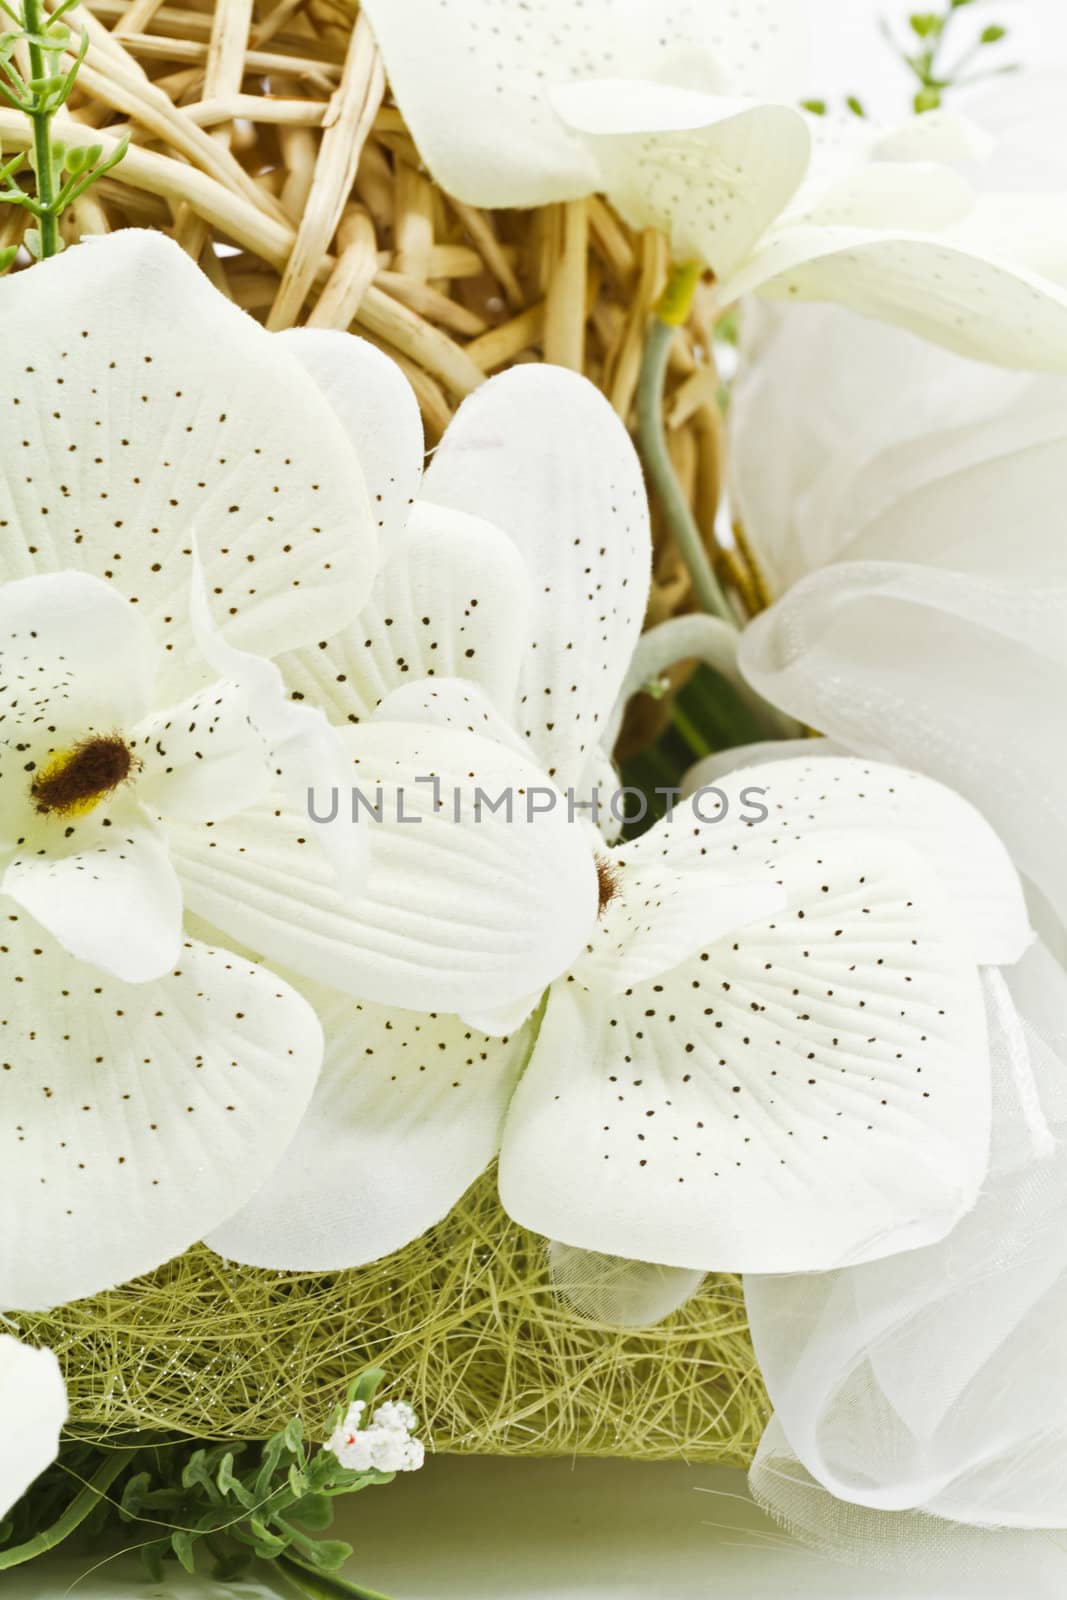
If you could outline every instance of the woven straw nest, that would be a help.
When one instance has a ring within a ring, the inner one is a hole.
[[[433,444],[464,397],[491,374],[517,362],[546,360],[585,372],[631,424],[645,329],[670,264],[662,238],[629,230],[600,197],[531,211],[480,212],[443,193],[428,176],[389,92],[371,33],[354,0],[90,0],[67,17],[91,42],[60,136],[104,145],[131,134],[128,156],[65,219],[72,236],[139,225],[173,233],[222,291],[274,330],[299,324],[356,331],[395,358],[412,382]],[[439,1229],[375,1267],[319,1279],[232,1268],[201,1249],[138,1283],[46,1316],[18,1319],[29,1336],[55,1345],[69,1374],[74,1425],[93,1434],[157,1425],[205,1435],[264,1437],[301,1409],[312,1426],[328,1412],[348,1376],[370,1360],[387,1367],[391,1387],[415,1401],[438,1448],[503,1453],[586,1453],[746,1462],[767,1418],[737,1280],[717,1279],[670,1321],[644,1334],[623,1334],[576,1321],[548,1287],[542,1245],[502,1216],[489,1174]],[[758,583],[740,551],[715,546],[720,483],[720,417],[709,304],[701,295],[671,354],[666,417],[675,465],[721,575],[749,610],[759,609]],[[658,535],[650,623],[689,609],[689,578],[672,545]],[[0,108],[0,143],[11,150],[28,139],[18,115]],[[14,242],[26,218],[11,207],[0,228],[0,244]],[[645,701],[646,734],[658,713]]]

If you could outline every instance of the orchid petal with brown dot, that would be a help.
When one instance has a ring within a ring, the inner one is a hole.
[[[391,84],[424,160],[443,189],[477,206],[532,206],[579,198],[604,186],[595,154],[556,116],[549,97],[552,87],[589,79],[640,79],[792,101],[799,100],[807,31],[801,8],[787,0],[745,0],[744,4],[695,3],[691,0],[635,0],[621,8],[616,0],[524,0],[463,0],[446,8],[427,8],[415,0],[370,0],[364,7],[381,49]]]
[[[588,844],[559,807],[530,815],[524,797],[543,777],[534,764],[517,752],[469,732],[405,722],[367,722],[341,732],[349,764],[347,786],[336,796],[342,825],[370,836],[370,868],[363,890],[342,894],[317,842],[315,821],[288,806],[283,795],[210,828],[175,823],[170,831],[172,853],[189,909],[285,969],[377,1003],[453,1012],[507,1006],[565,970],[584,945],[597,911],[596,873]],[[513,794],[512,812],[476,805],[479,790],[495,801],[502,791]],[[320,816],[329,813],[331,796],[320,791],[314,798]]]
[[[782,912],[717,941],[671,970],[615,995],[564,981],[553,987],[537,1044],[509,1112],[501,1155],[502,1203],[518,1222],[570,1245],[685,1268],[768,1272],[813,1270],[880,1257],[943,1237],[975,1202],[986,1168],[991,1111],[990,1071],[978,969],[956,945],[921,859],[904,848],[829,835],[817,845],[800,846],[782,866],[788,902]]]
[[[127,985],[74,962],[25,915],[9,910],[0,928],[0,1090],[5,1108],[0,1137],[0,1306],[38,1309],[103,1290],[178,1254],[242,1203],[275,1166],[309,1098],[321,1061],[322,1031],[311,1007],[277,977],[227,952],[189,941],[172,973],[153,982]]]
[[[370,718],[393,689],[417,682],[458,676],[479,687],[507,714],[516,697],[521,661],[530,644],[530,579],[520,556],[506,536],[480,519],[420,502],[412,507],[406,525],[394,529],[371,596],[349,627],[331,639],[284,657],[281,664],[294,697],[304,704],[321,706],[338,726]]]
[[[647,498],[640,466],[628,436],[606,400],[584,378],[553,368],[518,368],[500,376],[471,395],[460,408],[427,472],[424,494],[433,503],[485,519],[513,541],[527,568],[531,603],[530,643],[522,661],[513,723],[560,790],[583,785],[591,769],[599,770],[600,742],[643,624],[650,578],[651,540]]]
[[[376,530],[359,464],[329,403],[295,355],[218,292],[180,249],[160,234],[130,230],[86,242],[0,285],[6,332],[0,366],[5,447],[0,468],[0,581],[75,568],[106,580],[141,611],[164,651],[163,672],[172,674],[191,651],[187,604],[192,558],[191,528],[196,527],[214,615],[236,642],[271,656],[339,629],[368,592],[377,560]]]
[[[329,1271],[362,1264],[398,1248],[442,1219],[495,1155],[508,1103],[533,1037],[529,1023],[508,1036],[491,1038],[453,1016],[376,1007],[316,986],[307,989],[326,1030],[326,1052],[321,1087],[282,1166],[249,1207],[214,1232],[207,1241],[224,1256],[261,1266]],[[316,1206],[306,1203],[310,1192],[320,1195]]]

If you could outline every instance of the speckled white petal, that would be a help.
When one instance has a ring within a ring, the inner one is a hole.
[[[130,745],[140,765],[137,774],[137,799],[154,812],[188,821],[215,820],[229,816],[264,798],[273,781],[265,743],[250,721],[248,700],[243,690],[234,682],[218,681],[181,702],[142,720],[131,732]]]
[[[1067,371],[1067,291],[1008,260],[995,259],[952,239],[951,234],[927,235],[906,231],[878,233],[866,228],[799,226],[775,233],[719,291],[724,305],[755,291],[781,299],[834,301],[869,316],[907,328],[960,354],[1007,367],[1058,372]]]
[[[530,1044],[528,1029],[506,1039],[489,1039],[455,1018],[361,1004],[344,995],[316,988],[309,992],[324,1025],[327,1043],[322,1077],[300,1131],[270,1182],[236,1215],[207,1239],[225,1257],[260,1266],[291,1270],[328,1271],[361,1265],[398,1249],[442,1219],[497,1153],[504,1113]]]
[[[651,553],[649,515],[641,469],[629,435],[605,399],[583,378],[559,368],[526,366],[491,379],[463,403],[433,460],[426,478],[426,498],[487,519],[511,537],[527,565],[533,598],[532,641],[522,667],[516,723],[550,776],[563,788],[579,783],[606,724],[641,629],[648,593]]]
[[[686,859],[670,850],[679,835],[661,823],[633,843],[601,855],[601,879],[611,896],[600,913],[586,953],[572,968],[576,982],[614,995],[665,972],[727,934],[767,918],[784,907],[786,896],[771,869],[760,861],[739,862],[712,850],[702,859]]]
[[[372,806],[382,788],[381,823],[373,820],[362,805],[353,831],[367,831],[372,854],[365,891],[341,898],[314,842],[316,824],[306,815],[264,805],[209,830],[177,826],[171,830],[172,851],[189,907],[248,946],[295,972],[380,1003],[451,1012],[508,1005],[564,971],[585,942],[597,908],[596,875],[584,831],[569,824],[565,808],[532,795],[533,788],[552,793],[537,768],[510,750],[465,732],[413,725],[368,723],[343,733],[352,763],[350,781]],[[514,813],[475,809],[479,787],[494,800],[509,787],[515,791]],[[316,815],[329,815],[331,796],[319,790],[314,796]],[[351,809],[348,787],[339,797],[339,827]]]
[[[322,1030],[310,1006],[278,977],[225,951],[189,941],[173,974],[151,983],[128,986],[77,964],[18,916],[6,918],[0,977],[4,1001],[2,1078],[5,1112],[0,1135],[0,1306],[39,1309],[97,1292],[150,1269],[182,1251],[239,1207],[277,1163],[310,1098],[322,1057]]]
[[[472,1007],[465,1008],[462,1020],[466,1024],[497,1039],[503,1036],[515,1034],[536,1010],[542,998],[543,991],[539,990],[520,997],[512,1003],[495,1009]]]
[[[11,858],[0,880],[0,891],[23,908],[73,956],[127,983],[136,984],[160,977],[172,968],[181,945],[182,901],[180,885],[169,858],[165,833],[149,819],[131,817],[127,808],[121,808],[107,832],[91,818],[87,827],[79,828],[65,850],[59,840],[38,853],[22,852]]]
[[[701,260],[722,277],[733,272],[794,196],[807,168],[811,145],[805,118],[789,105],[729,99],[659,83],[619,79],[573,83],[553,90],[551,101],[564,123],[591,143],[602,174],[602,185],[631,226],[656,228],[670,239],[676,256]]]
[[[382,52],[390,82],[422,156],[439,183],[464,201],[481,206],[530,206],[579,197],[601,187],[596,163],[553,114],[547,95],[549,86],[592,77],[639,77],[684,84],[711,92],[800,98],[807,30],[801,8],[787,0],[748,0],[744,6],[698,5],[689,0],[638,0],[621,11],[615,0],[588,0],[579,7],[565,0],[463,0],[447,7],[427,7],[418,0],[370,0],[365,9]]]
[[[289,329],[275,336],[307,369],[343,424],[362,472],[383,555],[390,551],[392,542],[404,528],[419,488],[423,471],[424,435],[419,406],[409,383],[398,365],[371,343],[348,333],[324,329]]]
[[[143,713],[150,702],[158,650],[142,615],[110,584],[75,570],[66,571],[0,583],[0,660],[3,664],[2,706],[5,724],[24,718],[28,724],[35,724],[43,707],[34,691],[36,679],[47,679],[49,719],[63,723],[55,735],[80,734],[92,727],[120,728]],[[59,669],[54,686],[46,669],[53,664]]]
[[[251,732],[262,742],[258,758],[251,743],[246,748],[251,775],[244,780],[249,787],[266,767],[291,805],[301,806],[315,783],[329,788],[342,785],[347,775],[347,755],[338,731],[331,725],[321,707],[297,704],[288,697],[281,667],[273,661],[229,643],[212,618],[205,593],[198,544],[194,544],[194,567],[190,610],[192,629],[198,648],[214,670],[226,676],[245,699]],[[316,837],[342,892],[355,888],[365,872],[368,854],[365,840],[351,828],[341,825],[319,827]]]
[[[408,722],[466,731],[505,746],[528,758],[529,750],[524,740],[498,711],[483,689],[477,684],[458,678],[423,678],[394,690],[383,701],[374,714],[376,722]]]
[[[941,783],[899,767],[850,756],[839,749],[824,750],[820,740],[767,745],[714,758],[690,770],[686,790],[720,786],[731,805],[725,818],[695,832],[689,807],[683,804],[671,826],[653,830],[638,843],[646,860],[660,835],[664,863],[709,849],[727,858],[776,862],[792,844],[846,832],[897,841],[916,851],[945,891],[961,945],[978,965],[1012,965],[1033,941],[1021,885],[1006,847],[983,816],[963,797]],[[766,820],[747,825],[744,794],[770,814]],[[711,817],[720,803],[710,789],[700,808]]]
[[[187,621],[192,525],[200,529],[201,551],[216,614],[237,643],[273,654],[319,638],[342,626],[368,592],[376,563],[375,530],[358,464],[342,423],[292,350],[215,291],[182,250],[158,233],[128,230],[80,245],[0,285],[0,307],[7,332],[2,361],[6,449],[0,469],[0,578],[75,567],[111,580],[168,643],[167,672],[188,692],[191,666]]]
[[[806,226],[885,229],[893,226],[913,231],[921,229],[939,230],[960,222],[972,211],[976,195],[968,183],[953,169],[922,160],[896,161],[873,161],[840,175],[825,184],[816,184],[810,196],[798,195],[796,221]]]
[[[37,819],[30,784],[59,752],[72,749],[89,735],[121,733],[146,711],[158,654],[142,617],[110,585],[75,571],[0,584],[0,855],[5,855],[26,838]]]
[[[337,636],[285,657],[281,663],[294,698],[322,707],[336,724],[352,723],[368,718],[388,693],[409,681],[436,676],[459,676],[481,686],[502,710],[510,711],[514,703],[520,663],[529,639],[530,579],[521,557],[507,536],[481,519],[419,501],[407,525],[392,538],[370,598],[353,624]]]
[[[554,986],[533,1056],[508,1113],[500,1169],[501,1200],[516,1221],[574,1246],[681,1267],[778,1272],[874,1259],[941,1238],[973,1205],[986,1170],[992,1097],[982,997],[977,970],[946,934],[942,907],[918,856],[868,840],[829,836],[782,861],[790,903],[785,913],[716,944],[668,974],[613,999],[564,983]]]
[[[0,1333],[0,1516],[4,1515],[57,1456],[61,1429],[67,1419],[68,1410],[66,1389],[57,1359],[51,1350],[33,1348],[4,1333]]]

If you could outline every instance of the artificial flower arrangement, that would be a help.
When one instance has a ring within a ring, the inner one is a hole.
[[[1010,94],[957,102],[946,54],[970,0],[911,18],[916,113],[891,128],[802,98],[803,0],[721,5],[396,0],[190,7],[143,34],[113,5],[20,3],[0,48],[6,424],[0,470],[0,798],[3,917],[0,1113],[0,1572],[87,1538],[230,1581],[255,1568],[305,1595],[365,1593],[339,1572],[352,1552],[325,1532],[335,1499],[419,1466],[425,1448],[670,1455],[751,1465],[752,1490],[794,1534],[861,1557],[1067,1522],[1062,1357],[1067,848],[1056,792],[1067,576],[1054,519],[1064,455],[1067,300],[1062,203],[997,173]]]

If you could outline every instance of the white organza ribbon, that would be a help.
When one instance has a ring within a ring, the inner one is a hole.
[[[847,1557],[926,1570],[987,1570],[989,1561],[1018,1559],[1022,1544],[988,1530],[1067,1530],[1067,1143],[1067,973],[1039,946],[1005,980],[996,972],[985,976],[997,1100],[989,1182],[975,1211],[940,1245],[832,1274],[746,1278],[746,1297],[757,1354],[777,1413],[750,1474],[752,1491],[761,1505],[799,1538]],[[1037,1555],[1054,1563],[1067,1593],[1067,1540],[1047,1536],[1048,1550],[1034,1533]]]

